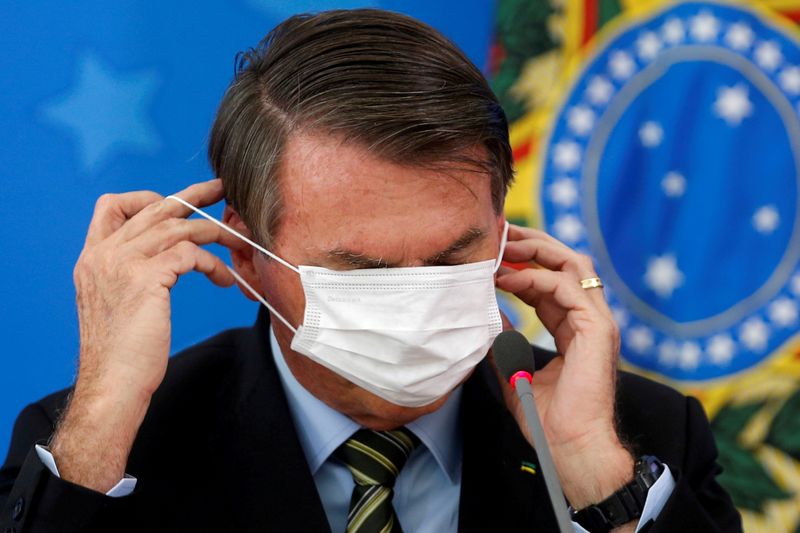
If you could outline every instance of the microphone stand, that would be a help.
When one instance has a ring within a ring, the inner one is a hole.
[[[514,387],[522,404],[529,430],[535,446],[547,489],[553,508],[560,533],[573,533],[574,530],[560,483],[538,414],[531,387],[531,383],[528,379],[528,376],[519,376],[514,382]]]

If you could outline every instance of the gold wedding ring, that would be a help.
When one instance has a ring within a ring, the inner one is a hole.
[[[594,278],[589,278],[581,280],[580,281],[581,288],[586,290],[594,288],[603,288],[603,284],[600,278],[596,277],[592,277]]]

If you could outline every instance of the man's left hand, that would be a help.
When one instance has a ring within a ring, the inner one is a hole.
[[[571,505],[577,509],[602,501],[631,480],[633,475],[633,458],[621,443],[615,428],[615,384],[619,342],[619,331],[606,302],[601,288],[583,289],[579,281],[597,276],[590,258],[574,251],[542,231],[512,225],[509,229],[508,241],[504,256],[506,262],[534,264],[521,270],[504,267],[500,270],[496,282],[497,287],[513,294],[535,309],[537,316],[554,338],[559,356],[535,373],[533,387],[535,399],[544,429],[565,494]],[[507,405],[530,440],[521,405],[509,385],[504,383],[504,393]]]

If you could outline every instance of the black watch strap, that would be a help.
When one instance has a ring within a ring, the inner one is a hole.
[[[585,529],[591,533],[605,533],[616,527],[623,525],[641,516],[649,490],[664,470],[663,464],[654,456],[642,456],[634,465],[634,479],[605,500],[597,504],[590,506],[579,511],[571,510],[571,518]]]

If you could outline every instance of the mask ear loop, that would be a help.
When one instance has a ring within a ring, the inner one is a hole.
[[[297,329],[266,301],[266,299],[260,294],[233,269],[226,265],[226,266],[237,282],[246,288],[251,294],[254,297],[271,312],[294,333],[297,334]]]
[[[504,224],[504,229],[500,245],[498,258],[497,258],[493,273],[497,272],[502,264],[502,260],[505,250],[507,242],[509,226],[509,222],[506,220]]]
[[[179,202],[201,216],[212,222],[221,228],[244,241],[266,255],[299,274],[300,270],[296,267],[258,244],[235,230],[229,227],[220,221],[184,200],[174,195],[166,196],[167,199],[171,199]]]
[[[220,221],[184,200],[174,195],[170,195],[165,198],[177,201],[190,209],[197,214],[212,222],[221,228],[249,244],[259,251],[299,274],[299,269],[286,261]],[[268,303],[264,297],[260,294],[233,269],[226,265],[228,270],[236,280],[239,283],[248,290],[254,298],[255,298],[286,325],[292,332],[296,333],[297,329],[287,320],[272,306]]]

